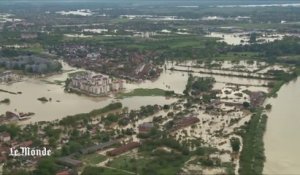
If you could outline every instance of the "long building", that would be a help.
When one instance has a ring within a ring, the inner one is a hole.
[[[80,152],[82,154],[88,154],[93,153],[97,151],[105,149],[113,145],[120,143],[118,140],[113,140],[108,142],[107,142],[96,145],[90,146],[91,147],[81,149]]]
[[[138,142],[130,142],[130,143],[123,145],[113,150],[107,152],[106,154],[110,156],[114,156],[119,155],[135,148],[139,147],[140,145],[140,143]]]
[[[200,120],[198,118],[191,115],[192,116],[183,117],[177,120],[175,120],[173,128],[172,127],[171,132],[174,131],[187,127],[196,123],[200,122]]]

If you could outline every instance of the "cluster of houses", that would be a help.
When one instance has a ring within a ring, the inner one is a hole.
[[[31,112],[19,112],[13,111],[15,112],[10,111],[6,111],[5,113],[0,115],[0,124],[4,124],[15,123],[15,122],[27,120],[31,118],[31,116],[35,115],[35,113]]]
[[[10,152],[10,148],[14,148],[13,149],[21,147],[28,147],[32,145],[34,143],[31,140],[20,142],[17,141],[12,138],[10,133],[6,132],[1,132],[0,135],[0,163],[4,163],[8,158],[8,156]]]
[[[22,55],[17,57],[9,58],[1,58],[0,61],[0,67],[2,67],[6,69],[15,70],[19,70],[23,71],[27,73],[35,73],[42,74],[60,71],[62,66],[60,62],[56,60],[48,59],[47,57],[43,57],[32,55]]]
[[[113,149],[106,152],[106,155],[109,156],[116,156],[131,150],[140,146],[142,144],[138,142],[130,142],[121,145],[120,144],[121,144],[120,140],[112,140],[107,142],[95,145],[85,148],[82,149],[78,152],[82,155],[92,154],[97,152],[100,151],[106,150],[117,145],[119,145],[121,146],[119,146]],[[83,162],[79,160],[78,160],[73,154],[68,156],[62,157],[57,159],[56,162],[57,163],[64,166],[71,168],[75,168],[80,167],[83,165]],[[65,173],[68,170],[64,170]]]
[[[197,116],[190,115],[190,116],[183,117],[179,119],[174,121],[174,125],[171,129],[170,131],[172,131],[170,132],[174,131],[190,126],[196,123],[200,122],[199,118],[195,117]]]
[[[22,78],[20,76],[16,74],[11,71],[6,71],[1,73],[0,74],[0,82],[4,82],[6,83],[11,82],[18,81]]]
[[[149,79],[158,78],[162,70],[158,68],[154,65],[149,63],[145,64],[140,64],[135,70],[135,74],[138,79]]]
[[[152,63],[150,58],[154,58],[157,57],[158,53],[152,51],[148,51],[144,53],[142,53],[123,48],[112,48],[103,46],[97,47],[86,45],[65,45],[61,46],[58,46],[48,52],[55,53],[64,57],[66,62],[72,66],[77,67],[84,68],[84,69],[102,73],[108,75],[121,78],[128,79],[135,81],[148,79],[150,80],[155,79],[159,76],[162,71],[160,67]]]
[[[228,110],[230,109],[227,107],[243,107],[244,102],[245,103],[247,103],[252,107],[257,107],[263,104],[264,101],[266,97],[265,93],[261,91],[255,91],[257,92],[247,90],[240,88],[236,87],[232,87],[228,86],[230,87],[225,87],[220,90],[217,94],[217,97],[219,97],[218,103],[213,103],[220,105],[217,107],[221,107],[221,109]]]
[[[77,75],[71,78],[70,88],[75,88],[93,95],[106,95],[110,93],[111,92],[116,92],[121,90],[124,89],[123,81],[121,80],[114,80],[110,79],[108,75],[98,74],[94,75],[91,73],[87,73],[83,74]]]

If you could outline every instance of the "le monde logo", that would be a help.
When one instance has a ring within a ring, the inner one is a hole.
[[[17,148],[10,148],[10,152],[9,156],[15,157],[20,156],[50,156],[51,154],[51,150],[46,148],[46,147],[41,148],[41,149],[26,147],[21,147]]]

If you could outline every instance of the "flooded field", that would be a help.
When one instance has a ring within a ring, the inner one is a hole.
[[[150,15],[120,15],[120,18],[124,18],[132,20],[135,19],[142,19],[156,21],[198,21],[199,19],[184,18],[176,16],[166,16]]]
[[[84,70],[71,67],[62,61],[64,73],[59,74],[43,78],[36,79],[28,78],[23,81],[9,85],[0,84],[0,89],[7,90],[14,92],[22,92],[22,94],[17,94],[17,95],[5,93],[0,93],[0,99],[9,98],[12,102],[8,105],[0,105],[0,113],[2,114],[7,111],[24,112],[34,112],[35,114],[29,121],[55,120],[70,115],[87,112],[91,111],[91,110],[100,108],[112,102],[117,100],[111,96],[112,97],[89,97],[82,95],[72,94],[64,92],[64,82],[67,78],[69,73]],[[166,90],[171,90],[178,94],[182,94],[186,86],[188,78],[188,73],[178,71],[164,70],[159,78],[154,81],[149,81],[149,80],[138,83],[125,83],[126,92],[128,92],[136,88],[158,88]],[[228,83],[234,83],[244,85],[240,87],[255,91],[262,91],[267,92],[267,88],[261,86],[269,81],[263,80],[251,79],[235,77],[214,75],[198,73],[193,73],[194,76],[207,77],[214,77],[217,81],[214,86],[214,89],[221,89]],[[164,97],[153,97],[136,97],[126,98],[118,100],[131,109],[136,109],[144,105],[148,105],[160,104],[160,105],[173,103],[177,99],[167,99]],[[42,97],[51,98],[51,101],[44,103],[38,100],[37,99]]]
[[[256,72],[265,67],[269,65],[265,62],[262,62],[254,61],[250,63],[245,60],[240,60],[238,61],[212,61],[211,64],[217,64],[219,65],[218,69],[225,70],[227,70],[231,72],[233,71],[248,72]],[[184,66],[197,67],[205,67],[205,63],[198,63],[195,61],[184,61],[186,62],[178,63],[179,64],[174,63],[173,65]],[[171,62],[170,64],[172,65]]]
[[[252,17],[246,16],[229,17],[215,16],[214,16],[205,16],[207,17],[203,17],[202,20],[207,21],[213,21],[218,20],[222,21],[227,20],[233,20],[237,21],[242,20],[247,20],[251,18]]]
[[[83,29],[83,33],[84,32],[96,33],[100,34],[104,32],[108,32],[108,29]]]
[[[11,14],[8,14],[0,13],[0,25],[1,23],[12,22],[19,22],[23,20],[21,19],[15,18],[15,16]]]
[[[210,72],[213,73],[218,73],[236,75],[243,75],[247,77],[248,73],[224,70],[216,70],[204,68],[199,68],[189,67],[185,65],[192,65],[196,63],[188,62],[184,65],[186,66],[181,66],[182,64],[175,65],[177,64],[175,63],[170,63],[170,62],[166,64],[166,68],[169,69],[173,67],[177,70],[182,70],[180,71],[167,71],[170,75],[177,74],[182,76],[183,77],[177,76],[176,75],[176,79],[180,79],[186,76],[187,78],[189,73],[187,72],[180,72],[183,71],[195,71],[192,73],[194,76],[207,77],[214,77],[217,83],[230,83],[243,85],[260,86],[266,85],[266,84],[271,81],[260,79],[251,79],[247,78],[230,76],[218,75],[209,74]],[[225,62],[224,62],[221,67],[225,69],[233,69],[233,63]],[[252,69],[249,69],[250,72],[258,69],[258,63],[254,63],[252,66]],[[239,65],[244,65],[245,63],[240,61]],[[199,71],[203,71],[208,73],[199,73]],[[167,79],[172,77],[167,77],[166,80],[167,82]],[[260,63],[263,64],[264,66],[264,63]],[[169,75],[164,75],[167,76]]]
[[[90,38],[93,36],[91,35],[77,34],[64,34],[64,36],[72,38]]]
[[[226,42],[227,44],[234,45],[238,45],[243,44],[241,45],[248,44],[248,42],[250,37],[249,36],[250,33],[246,32],[242,33],[226,33],[216,32],[212,32],[209,34],[205,36],[207,37],[220,38],[219,42]],[[257,38],[257,42],[262,43],[268,42],[272,42],[276,40],[280,40],[285,36],[282,34],[268,34],[264,33],[263,36]]]
[[[155,81],[146,81],[142,83],[138,84],[126,84],[127,88],[131,89],[138,88],[158,88],[168,90],[172,90],[176,93],[182,94],[186,86],[187,81],[189,72],[188,74],[187,72],[173,71],[168,70],[163,72],[159,78]],[[246,86],[251,85],[253,89],[260,90],[258,89],[265,91],[268,89],[264,87],[259,87],[270,82],[266,80],[250,79],[237,77],[225,76],[214,75],[198,73],[191,73],[195,76],[204,77],[213,77],[216,79],[217,83],[215,83],[214,89],[219,89],[225,86],[226,83],[232,83],[236,84],[245,85]]]
[[[55,12],[58,14],[65,15],[69,15],[84,16],[90,16],[94,14],[90,11],[92,10],[86,9],[78,9],[80,10],[68,11],[61,11]]]
[[[58,119],[66,116],[75,114],[80,113],[89,112],[94,109],[98,109],[103,107],[108,104],[118,100],[111,97],[89,97],[82,95],[73,94],[65,93],[63,83],[60,85],[52,82],[63,81],[68,77],[68,73],[76,71],[80,71],[82,69],[75,69],[71,67],[64,63],[63,65],[65,73],[60,74],[56,75],[43,79],[25,79],[24,81],[16,83],[9,85],[5,85],[1,84],[0,89],[8,90],[14,92],[22,92],[22,94],[15,95],[1,92],[0,97],[2,99],[7,98],[11,101],[9,105],[0,105],[0,115],[7,111],[26,112],[33,112],[36,114],[28,122],[42,121],[46,121]],[[130,109],[137,109],[141,106],[146,105],[151,105],[158,104],[160,105],[172,103],[176,101],[176,99],[167,99],[164,97],[132,97],[119,100],[121,102]],[[44,103],[36,99],[41,97],[51,98],[52,100],[48,102]]]

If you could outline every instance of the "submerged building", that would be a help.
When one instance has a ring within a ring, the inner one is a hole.
[[[87,73],[83,74],[77,75],[71,78],[71,85],[70,83],[71,88],[75,88],[88,93],[96,95],[106,95],[110,93],[111,92],[116,92],[121,90],[124,88],[123,85],[123,81],[121,80],[113,80],[106,75],[100,74],[93,75],[92,73]]]
[[[11,71],[6,71],[1,73],[0,74],[0,82],[7,82],[16,81],[20,80],[20,76],[19,76]]]

